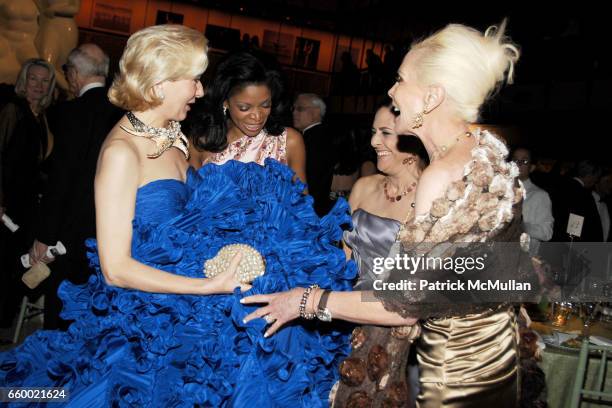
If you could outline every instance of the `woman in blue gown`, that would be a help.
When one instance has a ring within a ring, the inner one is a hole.
[[[97,228],[97,240],[88,240],[90,262],[95,271],[86,285],[76,286],[64,281],[58,292],[64,303],[63,318],[74,321],[67,332],[39,330],[16,349],[0,354],[0,387],[63,387],[71,393],[66,407],[129,406],[141,407],[216,406],[324,406],[337,375],[337,365],[348,352],[347,330],[310,324],[290,326],[269,340],[263,334],[267,323],[261,319],[245,324],[243,320],[253,309],[240,303],[243,293],[258,294],[282,291],[316,282],[329,290],[349,290],[356,272],[354,263],[346,263],[343,252],[334,245],[342,237],[341,225],[350,223],[346,204],[337,205],[330,215],[320,220],[312,209],[312,199],[302,193],[304,185],[293,182],[291,169],[269,159],[265,166],[232,162],[222,166],[208,165],[196,172],[187,165],[187,142],[178,122],[184,119],[191,103],[204,94],[198,78],[207,66],[206,40],[199,32],[185,27],[168,25],[145,28],[130,37],[120,63],[120,72],[109,92],[111,101],[129,111],[111,131],[101,150],[95,184]],[[234,258],[227,270],[213,278],[204,278],[203,265],[224,246],[236,243],[248,244],[257,249],[266,261],[265,274],[247,285],[238,282],[233,274],[241,257]]]

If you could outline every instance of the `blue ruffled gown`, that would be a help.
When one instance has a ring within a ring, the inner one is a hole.
[[[101,273],[94,239],[88,241],[91,264],[95,270],[87,285],[77,286],[64,281],[58,292],[64,303],[63,317],[74,321],[67,332],[39,330],[18,347],[0,355],[0,386],[41,387],[66,387],[70,392],[69,407],[187,407],[200,406],[269,407],[327,407],[329,391],[338,378],[337,365],[349,353],[348,327],[317,322],[296,321],[268,339],[262,338],[266,325],[261,318],[244,325],[241,320],[254,309],[238,303],[242,295],[238,289],[231,295],[196,296],[192,295],[157,294],[108,286]],[[132,257],[144,263],[165,271],[192,277],[202,277],[204,261],[214,256],[222,246],[233,243],[246,243],[255,247],[266,259],[266,274],[255,280],[249,294],[277,292],[314,283],[333,290],[350,291],[356,274],[356,264],[345,261],[344,253],[334,245],[342,236],[341,226],[351,224],[347,203],[342,201],[322,220],[312,210],[312,199],[300,193],[304,186],[291,181],[292,173],[289,168],[269,159],[264,167],[251,163],[229,162],[221,166],[210,164],[196,172],[190,169],[186,183],[169,179],[156,180],[138,189],[133,227]]]

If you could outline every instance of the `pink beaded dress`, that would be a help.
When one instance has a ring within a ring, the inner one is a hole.
[[[287,152],[286,148],[287,136],[286,128],[279,136],[270,135],[263,129],[257,136],[253,137],[245,135],[228,145],[226,149],[212,155],[203,162],[203,164],[212,163],[223,164],[230,160],[235,160],[243,162],[254,162],[263,165],[266,158],[271,158],[276,160],[283,164],[287,164]]]

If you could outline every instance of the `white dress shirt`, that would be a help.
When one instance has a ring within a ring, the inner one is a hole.
[[[552,204],[548,193],[536,185],[529,179],[522,182],[526,192],[526,197],[522,204],[523,218],[523,224],[525,231],[531,238],[530,248],[530,252],[533,256],[537,254],[541,241],[547,241],[552,239],[554,219],[552,215]]]
[[[308,130],[313,127],[317,125],[322,124],[322,122],[316,122],[314,123],[313,123],[309,125],[303,129],[302,134],[303,134]]]
[[[610,228],[610,216],[608,207],[606,203],[601,201],[600,195],[596,192],[592,190],[592,194],[596,203],[597,207],[599,213],[602,226],[603,234],[603,242],[607,242],[609,232]]]
[[[89,90],[94,88],[103,87],[105,86],[105,84],[101,82],[93,82],[83,86],[79,92],[79,97]]]

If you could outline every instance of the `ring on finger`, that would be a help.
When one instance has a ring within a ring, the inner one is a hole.
[[[269,316],[271,315],[266,315],[262,318],[266,321],[267,324],[271,324],[275,322],[276,320],[276,318]]]

